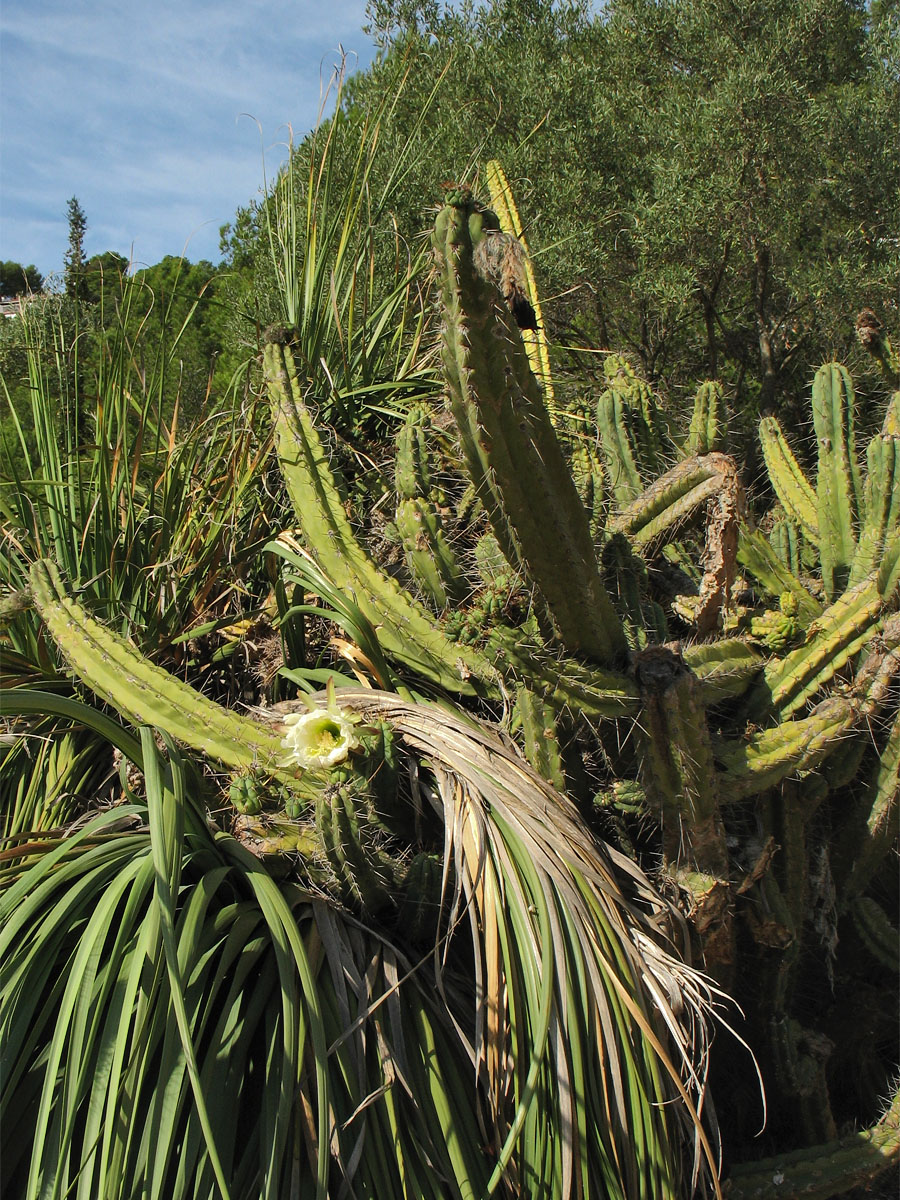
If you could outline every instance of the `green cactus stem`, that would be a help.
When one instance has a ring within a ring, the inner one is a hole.
[[[395,516],[395,523],[401,539],[408,568],[424,594],[438,610],[443,610],[453,601],[462,599],[468,590],[460,565],[444,534],[440,517],[433,504],[419,497],[410,497],[399,501]]]
[[[497,676],[490,663],[473,649],[460,647],[445,637],[429,613],[376,565],[354,536],[328,463],[328,456],[304,400],[290,348],[272,340],[264,350],[264,370],[273,412],[276,446],[285,482],[308,545],[320,567],[338,588],[351,594],[367,619],[377,628],[384,650],[440,686],[465,695],[488,689]]]
[[[496,286],[480,276],[476,264],[477,249],[496,223],[496,216],[467,204],[446,204],[437,217],[434,235],[444,317],[442,353],[451,403],[469,470],[504,554],[512,547],[527,576],[536,583],[558,635],[565,647],[607,665],[625,656],[626,646],[623,630],[599,577],[588,520],[515,324]]]
[[[433,496],[434,487],[432,478],[427,433],[430,412],[424,404],[416,404],[411,407],[396,439],[395,472],[395,485],[398,496],[402,499]]]
[[[634,673],[641,691],[642,707],[639,733],[642,751],[641,779],[649,800],[657,806],[662,818],[666,860],[715,877],[728,878],[728,858],[717,800],[718,788],[701,687],[676,649],[656,645],[634,656]]]
[[[450,602],[462,599],[468,590],[460,565],[445,536],[438,506],[444,499],[432,478],[427,432],[429,412],[425,405],[419,404],[411,408],[397,438],[395,469],[395,480],[398,496],[395,523],[401,538],[408,568],[423,593],[438,610],[443,610]]]
[[[900,434],[881,432],[871,440],[867,449],[867,474],[865,488],[865,516],[851,567],[849,581],[851,585],[858,582],[879,565],[889,544],[900,535]]]
[[[759,717],[770,706],[783,717],[791,715],[833,678],[835,674],[875,636],[879,628],[878,621],[884,607],[874,575],[842,595],[808,627],[805,644],[782,658],[772,660],[767,666],[758,692],[751,704],[751,716]]]
[[[520,724],[526,757],[533,768],[546,780],[561,792],[566,790],[565,779],[554,713],[551,708],[524,686],[517,689],[515,710]]]
[[[811,593],[777,555],[768,540],[759,532],[742,523],[740,527],[737,554],[738,563],[752,575],[769,595],[780,597],[787,592],[794,597],[797,607],[796,618],[800,629],[805,628],[822,613],[823,605]]]
[[[390,905],[393,880],[390,859],[376,844],[376,832],[366,814],[365,782],[360,779],[333,783],[320,791],[315,804],[315,823],[322,850],[335,876],[343,901],[359,906],[365,913],[374,914]]]
[[[586,406],[579,405],[566,415],[566,432],[572,473],[579,496],[588,515],[591,536],[595,543],[600,540],[605,522],[605,475],[599,450],[599,442],[595,424]]]
[[[664,538],[671,539],[673,532],[699,513],[707,516],[704,572],[692,612],[698,633],[703,636],[715,627],[722,611],[728,605],[736,567],[740,520],[743,514],[744,498],[736,466],[730,456],[714,453],[684,460],[663,475],[610,522],[610,530],[624,532],[635,547],[649,549]]]
[[[805,476],[788,444],[777,418],[768,415],[761,420],[759,428],[759,437],[770,481],[788,517],[817,545],[819,540],[819,520],[817,495]]]
[[[298,772],[284,770],[280,765],[284,757],[278,731],[220,706],[145,658],[127,641],[96,621],[70,596],[54,563],[41,559],[32,566],[30,577],[33,600],[48,630],[75,674],[95,693],[135,723],[156,726],[211,758],[239,770],[261,770],[313,795],[312,785],[302,781]]]
[[[33,605],[30,589],[25,588],[15,591],[6,591],[0,594],[0,629],[4,628],[22,613],[29,610]]]
[[[846,368],[836,362],[820,367],[813,384],[812,405],[818,452],[817,495],[820,534],[819,541],[822,576],[827,598],[833,599],[844,589],[856,548],[854,527],[858,512],[861,488],[855,454],[854,408],[855,400],[852,382]]]
[[[841,849],[840,863],[848,864],[845,868],[846,881],[839,886],[840,904],[845,907],[868,886],[875,872],[892,851],[900,834],[900,716],[896,716],[873,774],[871,788],[866,788],[841,828],[834,844]]]
[[[700,385],[695,395],[687,446],[688,456],[706,455],[720,449],[727,429],[727,424],[722,385],[716,381],[706,381]]]
[[[414,944],[432,945],[437,941],[442,905],[443,861],[440,856],[422,852],[413,858],[404,878],[397,908],[396,926],[403,931],[403,936]]]
[[[699,683],[703,703],[706,707],[743,695],[758,677],[764,666],[764,659],[752,645],[740,638],[728,638],[694,644],[684,647],[682,653],[685,663]]]
[[[658,478],[610,521],[610,531],[624,533],[635,548],[652,549],[655,544],[668,537],[703,510],[704,505],[726,486],[732,486],[737,479],[737,472],[732,459],[725,455],[710,454],[683,460]]]
[[[896,973],[900,972],[900,933],[880,904],[871,897],[857,896],[850,905],[850,913],[860,940],[866,947],[874,959],[889,970]]]
[[[821,1145],[733,1167],[723,1190],[725,1200],[831,1200],[853,1189],[870,1183],[900,1159],[900,1092],[896,1092],[885,1115],[872,1127]]]
[[[490,631],[485,646],[485,654],[503,665],[504,672],[509,678],[524,680],[531,691],[558,712],[566,711],[581,715],[589,721],[610,717],[635,717],[639,711],[640,701],[638,687],[627,675],[584,665],[574,660],[559,659],[548,652],[540,653],[531,642],[517,634],[514,630],[498,627]]]
[[[631,649],[638,650],[645,648],[649,642],[664,642],[667,636],[665,615],[661,606],[648,596],[648,576],[645,564],[632,550],[630,543],[623,534],[613,533],[603,548],[602,562],[605,580],[613,596]]]
[[[609,355],[604,364],[604,373],[609,385],[599,399],[597,409],[597,423],[612,494],[618,506],[626,506],[642,492],[645,480],[659,476],[662,456],[662,447],[657,408],[652,390],[646,382],[639,379],[627,361],[619,355]]]
[[[859,717],[859,704],[843,697],[832,697],[820,703],[806,718],[784,721],[774,728],[752,733],[745,739],[722,741],[715,746],[715,757],[723,771],[722,792],[731,801],[758,794],[776,785],[792,774],[811,770],[820,765],[834,750],[842,736],[854,726]]]

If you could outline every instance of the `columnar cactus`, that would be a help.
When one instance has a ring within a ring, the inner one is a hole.
[[[491,212],[478,210],[466,192],[451,198],[437,218],[434,236],[444,316],[442,352],[451,404],[469,470],[499,542],[513,566],[520,566],[537,586],[552,624],[565,646],[607,665],[622,657],[625,650],[624,632],[599,577],[588,520],[513,319],[494,283],[478,274],[478,248],[495,235],[497,220]]]
[[[468,589],[460,564],[445,535],[431,476],[426,435],[429,410],[423,405],[416,405],[410,410],[398,437],[395,471],[398,500],[395,512],[395,521],[410,572],[424,594],[439,612],[464,597]]]

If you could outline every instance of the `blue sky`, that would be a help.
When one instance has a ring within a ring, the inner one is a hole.
[[[289,124],[298,138],[315,125],[322,91],[343,46],[352,64],[367,65],[375,51],[362,31],[366,0],[2,0],[0,11],[0,258],[36,265],[45,276],[61,271],[68,235],[66,204],[75,194],[87,216],[86,254],[115,250],[139,265],[150,265],[168,254],[218,261],[219,227],[261,190],[264,158],[270,176],[284,158]]]

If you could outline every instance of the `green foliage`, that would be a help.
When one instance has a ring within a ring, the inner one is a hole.
[[[31,294],[36,294],[42,291],[44,283],[43,277],[33,264],[26,266],[14,261],[0,261],[0,297],[8,298]]]

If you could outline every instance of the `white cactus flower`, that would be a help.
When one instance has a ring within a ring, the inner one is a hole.
[[[335,706],[327,709],[287,715],[284,720],[285,734],[280,745],[289,753],[285,765],[297,764],[304,769],[329,768],[343,762],[352,750],[360,746],[354,730],[354,720]]]

